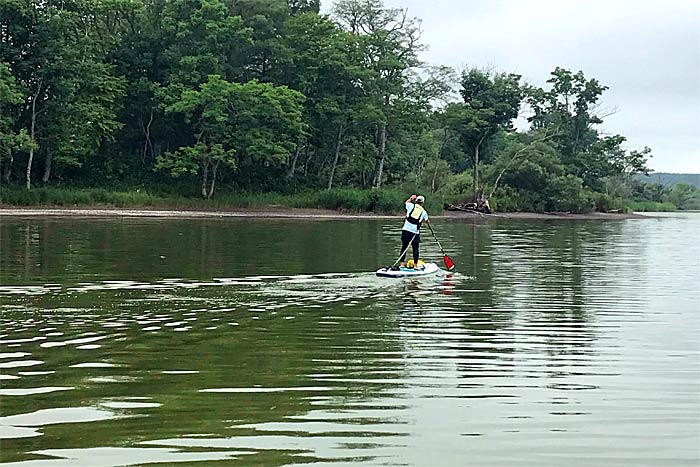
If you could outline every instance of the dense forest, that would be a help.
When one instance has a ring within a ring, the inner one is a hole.
[[[419,54],[427,45],[421,42],[420,21],[405,10],[385,7],[380,0],[337,0],[328,16],[319,13],[319,0],[0,0],[0,172],[5,200],[27,198],[37,189],[95,189],[210,198],[270,192],[288,194],[338,190],[419,191],[450,202],[465,201],[483,193],[497,210],[574,211],[622,209],[628,201],[668,202],[669,188],[641,183],[634,175],[647,173],[648,147],[627,151],[623,135],[603,135],[600,128],[605,116],[599,101],[608,87],[582,72],[556,68],[544,88],[531,85],[520,75],[488,69],[469,68],[459,71],[420,62]],[[517,118],[527,122],[527,128],[514,128]]]

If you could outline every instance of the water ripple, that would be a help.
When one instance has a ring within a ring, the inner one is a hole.
[[[70,264],[50,257],[66,276],[25,275],[12,264],[8,284],[0,287],[1,461],[4,465],[121,465],[207,461],[211,464],[270,465],[464,465],[466,458],[472,465],[694,465],[700,462],[700,413],[697,405],[700,352],[697,244],[689,234],[696,224],[660,223],[509,223],[441,225],[439,232],[463,274],[442,274],[419,280],[382,281],[366,270],[394,255],[396,226],[379,223],[305,225],[269,225],[253,232],[242,225],[175,223],[162,238],[142,233],[163,228],[160,223],[121,224],[104,221],[99,228],[116,229],[103,237],[71,226],[64,233],[72,251],[100,259],[95,265],[75,253]],[[42,254],[11,236],[2,245],[16,256]],[[338,270],[343,266],[348,272],[300,275],[294,271]],[[338,237],[358,244],[346,251],[336,246]],[[259,264],[263,254],[282,251],[275,261]],[[425,242],[425,253],[439,258],[439,249]],[[149,246],[139,254],[132,254],[136,239]],[[197,235],[204,231],[220,233],[199,242]]]

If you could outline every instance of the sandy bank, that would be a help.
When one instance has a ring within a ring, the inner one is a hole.
[[[305,209],[270,206],[262,208],[255,208],[235,209],[224,211],[207,211],[175,210],[139,208],[103,208],[99,207],[83,208],[63,208],[45,207],[33,208],[0,207],[0,216],[33,217],[47,216],[58,217],[147,217],[170,218],[251,218],[274,219],[327,219],[331,220],[344,219],[395,219],[403,217],[399,215],[386,215],[370,213],[354,213],[320,209]],[[482,221],[502,219],[549,220],[610,220],[641,219],[651,217],[634,213],[622,214],[597,213],[583,214],[561,213],[496,213],[488,215],[476,213],[446,211],[432,218],[459,220],[478,220]]]

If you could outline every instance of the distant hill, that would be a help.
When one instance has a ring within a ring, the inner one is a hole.
[[[670,187],[678,183],[685,183],[693,186],[700,187],[700,174],[665,173],[663,172],[655,172],[647,176],[639,174],[635,177],[637,180],[648,183],[658,183],[666,187]]]

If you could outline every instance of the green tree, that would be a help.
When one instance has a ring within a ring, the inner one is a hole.
[[[162,31],[167,62],[170,66],[168,81],[177,87],[192,87],[207,81],[209,75],[218,74],[229,80],[234,80],[244,76],[245,61],[240,55],[247,53],[252,43],[253,30],[245,26],[241,16],[231,14],[231,8],[222,0],[171,0],[163,3],[159,27]]]
[[[480,187],[479,172],[479,166],[484,148],[498,131],[512,129],[512,121],[518,116],[520,105],[524,95],[524,91],[520,81],[522,76],[515,74],[498,73],[473,68],[464,71],[462,75],[460,93],[464,103],[454,104],[451,111],[453,123],[463,145],[465,152],[472,156],[471,164],[474,171],[473,180],[473,192],[475,197]]]
[[[302,13],[308,13],[319,14],[320,8],[320,0],[287,0],[291,15]]]
[[[3,41],[0,59],[9,63],[15,77],[28,92],[27,111],[22,117],[32,141],[28,154],[25,181],[27,188],[31,188],[33,168],[36,148],[44,154],[44,182],[48,182],[53,162],[68,165],[79,165],[84,158],[92,156],[103,141],[111,137],[121,125],[115,118],[123,91],[123,80],[113,75],[113,68],[105,62],[106,43],[110,40],[101,36],[101,4],[88,0],[73,0],[54,4],[50,2],[3,2],[0,6],[1,17],[10,19],[2,28],[11,40]]]
[[[357,37],[360,50],[360,64],[372,73],[361,84],[375,110],[367,114],[375,116],[373,123],[375,127],[374,138],[376,149],[375,169],[372,178],[372,186],[378,189],[381,185],[386,155],[388,134],[387,129],[395,115],[396,105],[401,98],[409,81],[410,71],[422,65],[417,54],[423,47],[420,43],[420,22],[415,18],[409,17],[406,10],[385,7],[381,0],[341,0],[334,5],[333,14],[341,24]]]
[[[281,82],[302,93],[306,96],[304,112],[305,119],[309,126],[308,139],[299,145],[290,163],[288,174],[289,178],[293,175],[302,149],[313,145],[316,152],[323,152],[327,153],[328,166],[327,187],[332,188],[343,151],[344,143],[353,130],[357,130],[357,122],[363,118],[362,113],[366,105],[361,88],[355,84],[368,73],[356,64],[355,56],[357,43],[352,35],[342,30],[329,19],[313,14],[306,13],[291,17],[287,25],[287,48],[295,58],[284,66]]]
[[[489,198],[493,197],[503,176],[510,171],[519,171],[523,165],[530,161],[532,167],[539,161],[550,161],[556,157],[556,152],[550,142],[555,135],[545,129],[526,133],[502,132],[503,138],[503,147],[498,151],[498,155],[491,165],[487,166],[487,172],[485,178],[491,187]],[[542,185],[535,189],[543,189]]]
[[[675,183],[664,197],[664,200],[672,203],[682,210],[696,210],[700,209],[700,191],[698,188],[686,183]]]
[[[293,10],[300,13],[309,7],[302,5],[290,5],[286,0],[238,0],[231,3],[233,14],[238,15],[249,36],[249,42],[239,44],[238,49],[239,60],[242,65],[240,80],[244,81],[256,79],[262,82],[272,82],[279,83],[279,78],[287,64],[293,61],[294,57],[288,43],[285,39],[288,35],[287,24]]]
[[[218,75],[212,75],[196,90],[185,90],[179,99],[167,107],[166,112],[183,114],[185,121],[193,127],[192,142],[158,158],[157,168],[169,171],[174,178],[185,173],[201,175],[201,193],[204,198],[212,198],[219,169],[222,165],[233,170],[243,161],[265,164],[281,163],[285,161],[304,132],[302,116],[303,95],[284,87],[253,81],[243,84],[228,82]]]
[[[16,81],[10,72],[7,63],[0,62],[0,168],[6,181],[9,181],[12,165],[16,151],[27,149],[33,144],[26,130],[22,128],[18,130],[16,128],[18,124],[17,119],[19,112],[19,106],[24,102],[25,97]]]

